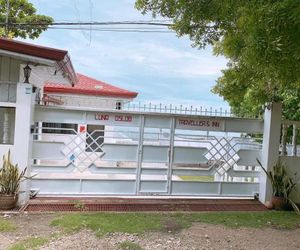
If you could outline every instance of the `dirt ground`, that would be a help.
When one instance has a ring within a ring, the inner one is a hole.
[[[94,232],[86,230],[71,234],[66,235],[59,232],[57,228],[48,226],[54,218],[56,214],[23,214],[25,215],[14,216],[7,219],[13,222],[17,225],[17,230],[13,232],[0,233],[0,249],[7,249],[13,244],[29,237],[46,237],[50,239],[49,243],[40,248],[49,250],[74,249],[99,249],[103,250],[118,249],[118,244],[125,241],[129,241],[137,243],[144,249],[178,249],[182,250],[203,249],[268,249],[272,250],[295,249],[300,249],[300,229],[290,230],[281,230],[270,228],[261,229],[249,228],[232,229],[219,225],[218,226],[198,223],[189,228],[177,233],[159,232],[147,233],[143,235],[116,233],[109,234],[100,238],[96,237]]]

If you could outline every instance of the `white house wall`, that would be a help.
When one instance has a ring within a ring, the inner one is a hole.
[[[28,65],[32,68],[30,79],[30,83],[37,87],[41,88],[41,90],[46,82],[60,83],[68,85],[72,85],[67,77],[63,75],[62,70],[58,70],[53,66],[46,66],[40,65],[36,66],[32,65]],[[23,63],[20,70],[21,80],[22,81],[24,81],[23,71],[23,67],[27,66]]]
[[[49,96],[59,101],[59,103],[55,104],[56,103],[51,103],[51,105],[55,105],[67,107],[79,107],[92,108],[107,109],[111,110],[112,109],[116,109],[116,103],[121,101],[122,105],[131,101],[133,100],[131,99],[126,98],[106,97],[100,96],[71,94],[51,93],[45,93]]]

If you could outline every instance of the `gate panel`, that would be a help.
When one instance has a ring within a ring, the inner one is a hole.
[[[37,174],[32,181],[32,188],[39,190],[39,195],[175,195],[237,197],[246,196],[253,197],[259,190],[259,177],[260,170],[256,162],[256,158],[260,158],[261,150],[261,145],[250,137],[243,136],[242,132],[256,134],[262,133],[263,124],[261,120],[211,117],[184,116],[153,114],[119,111],[115,112],[99,111],[71,110],[38,106],[35,115],[36,128],[34,133],[32,174]]]

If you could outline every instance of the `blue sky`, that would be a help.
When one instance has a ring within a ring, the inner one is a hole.
[[[127,33],[68,30],[48,30],[33,42],[39,44],[68,50],[71,56],[76,71],[123,88],[140,92],[137,101],[170,104],[197,105],[207,107],[227,107],[226,103],[219,97],[209,92],[220,74],[220,70],[226,66],[226,60],[221,57],[215,57],[212,53],[211,48],[200,50],[191,47],[191,41],[186,37],[178,38],[175,33]],[[110,21],[151,20],[152,16],[142,16],[134,7],[134,0],[61,0],[57,1],[49,0],[30,0],[36,7],[39,13],[51,16],[57,21]]]

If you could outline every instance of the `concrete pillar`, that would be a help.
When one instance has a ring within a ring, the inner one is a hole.
[[[33,123],[33,117],[35,98],[35,94],[32,93],[32,86],[28,84],[18,83],[17,86],[16,110],[15,125],[14,147],[13,162],[18,164],[20,172],[27,168],[26,176],[30,176],[31,170],[32,139],[31,130],[31,126]],[[19,205],[23,205],[27,202],[29,198],[30,186],[30,181],[26,180],[21,183],[20,190],[22,192],[19,196]]]
[[[264,118],[264,127],[262,155],[261,162],[263,166],[266,170],[269,170],[275,165],[279,158],[280,135],[281,131],[282,113],[282,107],[281,103],[272,103],[265,109]],[[272,190],[270,182],[267,178],[266,174],[261,170],[260,179],[260,185],[259,200],[264,203],[270,199],[272,194]]]

